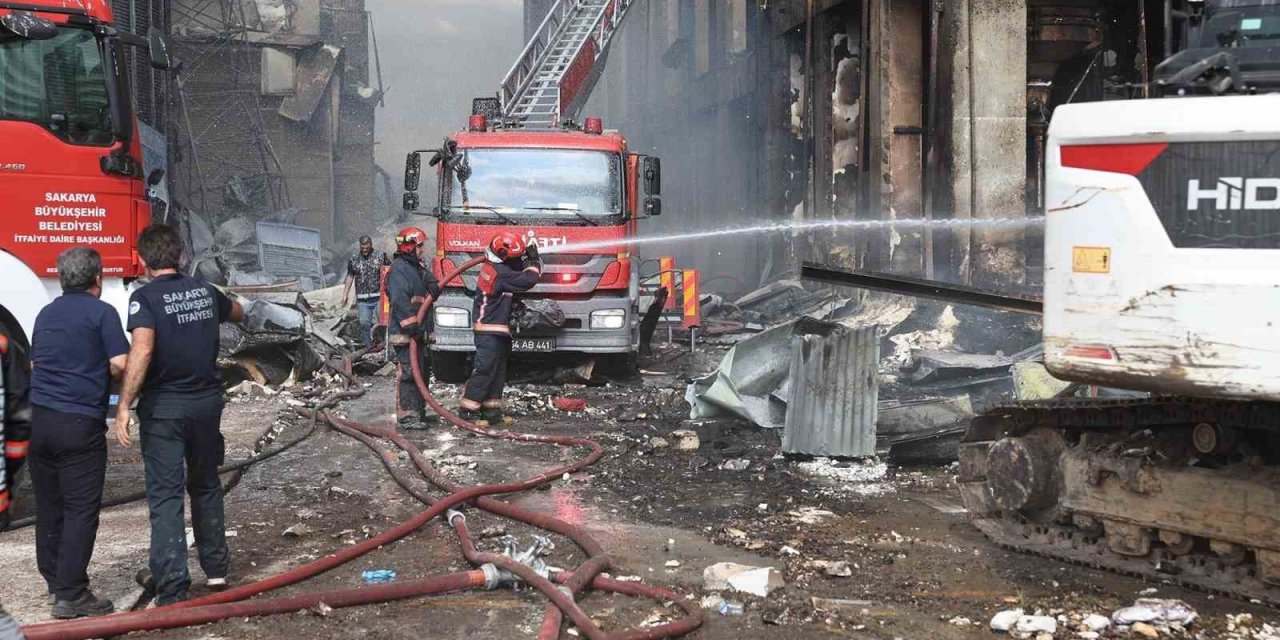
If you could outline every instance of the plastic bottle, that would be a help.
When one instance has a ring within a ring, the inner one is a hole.
[[[744,607],[743,603],[730,601],[725,601],[721,601],[721,603],[717,610],[723,616],[739,616],[744,614]]]

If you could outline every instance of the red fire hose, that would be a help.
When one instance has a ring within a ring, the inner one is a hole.
[[[189,608],[163,607],[143,612],[143,617],[114,615],[92,619],[96,632],[90,636],[81,635],[71,636],[60,633],[60,627],[71,623],[61,623],[24,627],[23,631],[29,640],[65,637],[108,637],[131,632],[178,628],[214,622],[230,618],[282,614],[317,607],[322,603],[333,608],[349,607],[438,594],[482,587],[486,582],[485,571],[472,570],[427,578],[365,587],[271,599],[245,601]]]
[[[702,625],[702,610],[673,592],[645,585],[619,582],[597,575],[611,564],[602,547],[581,528],[547,515],[532,512],[488,496],[531,489],[595,463],[604,452],[599,443],[580,437],[531,434],[483,428],[464,420],[440,404],[431,393],[418,363],[419,342],[411,342],[414,379],[430,407],[452,424],[479,435],[497,439],[590,448],[588,456],[527,479],[501,484],[460,487],[434,469],[420,451],[393,429],[382,429],[347,421],[315,408],[335,429],[360,440],[375,451],[398,483],[429,507],[406,522],[364,542],[275,576],[219,593],[154,610],[123,613],[96,618],[31,625],[22,629],[30,640],[74,640],[120,634],[136,631],[189,626],[235,617],[281,613],[316,606],[320,601],[332,607],[349,606],[492,585],[482,570],[387,585],[258,601],[239,602],[261,593],[305,580],[406,536],[454,506],[471,501],[484,510],[566,536],[587,552],[588,560],[573,573],[558,573],[553,578],[564,585],[563,591],[525,565],[503,555],[478,553],[459,513],[449,517],[469,561],[493,565],[506,570],[543,592],[551,600],[539,638],[557,638],[563,611],[592,640],[647,640],[682,635]],[[675,602],[687,615],[674,622],[652,628],[611,635],[600,630],[573,600],[572,595],[590,585],[606,591]],[[451,493],[438,501],[412,488],[404,478],[392,470],[384,452],[369,436],[384,437],[408,453],[427,480]],[[485,259],[481,257],[468,261],[442,280],[448,282]],[[421,324],[434,301],[429,295],[416,316]]]

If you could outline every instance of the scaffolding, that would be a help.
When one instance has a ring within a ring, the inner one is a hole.
[[[201,211],[213,221],[233,212],[248,210],[278,211],[291,205],[279,158],[272,148],[265,119],[259,79],[259,49],[250,44],[262,17],[246,15],[246,6],[256,11],[257,6],[247,0],[169,0],[169,33],[179,63],[174,74],[174,89],[170,107],[176,117],[168,128],[177,185],[175,198],[184,206]]]

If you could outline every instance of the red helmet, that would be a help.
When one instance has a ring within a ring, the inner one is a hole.
[[[520,236],[511,232],[502,232],[492,238],[486,251],[486,256],[491,262],[498,263],[523,256],[527,249],[527,242]]]
[[[411,252],[417,247],[425,244],[427,240],[427,235],[425,231],[417,227],[407,227],[400,230],[396,235],[395,240],[398,250],[402,252]]]

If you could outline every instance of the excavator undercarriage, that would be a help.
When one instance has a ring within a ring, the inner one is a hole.
[[[1280,606],[1280,403],[1171,396],[1136,395],[1122,398],[1070,397],[997,406],[974,417],[959,447],[959,489],[971,522],[994,542],[1008,549]],[[956,285],[805,264],[801,276],[810,280],[1037,315],[1042,308],[1038,299],[1007,296]]]
[[[1280,605],[1280,442],[1280,404],[1221,401],[1182,398],[1070,399],[999,407],[976,417],[960,446],[960,488],[971,521],[992,540],[1007,548],[1151,579],[1166,580],[1194,588]]]

